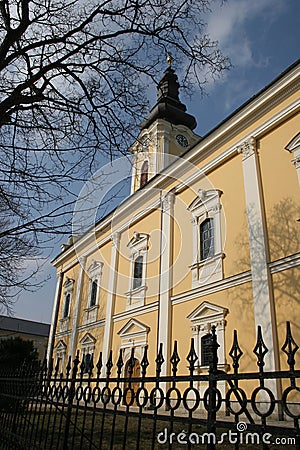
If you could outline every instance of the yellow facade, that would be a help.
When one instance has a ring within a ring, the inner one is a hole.
[[[300,163],[299,112],[300,108],[299,89],[300,64],[295,64],[273,83],[244,105],[204,138],[194,135],[188,118],[185,124],[171,122],[153,112],[132,149],[134,160],[131,196],[118,207],[117,214],[113,212],[97,224],[94,229],[67,246],[54,262],[58,278],[48,356],[62,358],[62,364],[79,349],[80,354],[93,354],[96,361],[102,351],[105,363],[112,348],[115,361],[122,347],[126,364],[133,346],[136,359],[140,361],[145,344],[149,347],[150,375],[155,373],[155,358],[159,343],[163,341],[164,355],[167,362],[171,353],[174,340],[178,341],[181,360],[178,373],[186,373],[186,360],[191,338],[195,338],[199,372],[208,370],[202,359],[202,338],[215,326],[220,346],[218,356],[220,369],[232,372],[231,360],[228,355],[232,344],[233,330],[238,329],[239,342],[244,354],[241,363],[242,370],[256,370],[254,352],[257,325],[261,325],[265,343],[270,350],[265,367],[271,370],[286,369],[286,359],[280,350],[285,338],[285,321],[290,320],[295,341],[300,343],[300,332],[296,322],[300,311],[298,298],[300,254],[299,241],[300,212],[299,195]],[[149,163],[144,187],[141,173],[144,160]],[[172,162],[168,155],[177,155],[180,151],[185,155]],[[66,295],[70,292],[70,304],[66,311]],[[170,371],[166,362],[164,373]]]

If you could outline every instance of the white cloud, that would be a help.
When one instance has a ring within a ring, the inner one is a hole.
[[[249,64],[262,65],[266,65],[266,60],[260,61],[254,61],[253,56],[253,50],[249,36],[252,27],[256,26],[255,19],[263,19],[266,25],[277,19],[286,7],[286,1],[280,0],[229,0],[221,6],[219,4],[214,7],[211,14],[207,18],[207,29],[208,33],[213,40],[217,40],[221,49],[231,58],[232,63],[236,66],[246,66]],[[260,34],[262,30],[257,29],[256,32]]]

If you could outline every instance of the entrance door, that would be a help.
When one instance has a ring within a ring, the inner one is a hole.
[[[133,371],[131,377],[132,378],[139,378],[140,376],[140,365],[139,361],[135,358],[134,359],[134,364]],[[141,384],[137,381],[132,381],[130,384],[131,389],[133,389],[135,395],[140,385]],[[125,377],[129,379],[129,362],[128,360],[125,366]],[[126,400],[126,401],[130,401],[130,397],[131,397],[130,393],[127,393]],[[124,389],[128,388],[129,386],[129,382],[127,381],[126,380]],[[133,405],[136,405],[136,401],[134,401]]]

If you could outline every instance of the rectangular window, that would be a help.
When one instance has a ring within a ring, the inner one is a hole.
[[[214,228],[213,219],[209,218],[200,224],[200,252],[201,260],[207,259],[208,258],[214,255]]]
[[[63,314],[63,318],[67,318],[69,315],[70,302],[71,298],[71,294],[69,293],[65,296],[65,300]]]
[[[136,289],[142,285],[143,267],[143,256],[138,256],[135,261],[134,264],[134,274],[133,285],[133,289]]]
[[[95,281],[92,281],[91,286],[90,303],[90,305],[91,307],[96,305],[97,299],[98,285],[97,280],[93,280]]]

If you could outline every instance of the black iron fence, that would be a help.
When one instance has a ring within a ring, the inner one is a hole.
[[[299,419],[300,415],[300,389],[298,385],[300,370],[295,370],[295,357],[298,347],[293,338],[289,322],[287,325],[286,340],[281,350],[287,355],[288,370],[268,372],[264,370],[266,356],[268,352],[259,327],[254,351],[258,368],[256,372],[240,373],[239,363],[243,353],[239,345],[236,331],[230,353],[232,372],[227,373],[218,369],[218,344],[214,327],[211,331],[206,357],[209,365],[207,373],[200,373],[193,339],[187,356],[188,374],[178,375],[179,356],[176,341],[170,362],[171,370],[169,377],[161,375],[164,362],[161,345],[156,360],[156,374],[148,377],[147,371],[149,364],[146,347],[137,373],[137,360],[132,349],[131,357],[126,364],[126,377],[122,376],[125,368],[122,350],[114,367],[111,353],[104,368],[101,359],[94,365],[93,358],[80,362],[78,353],[72,364],[70,358],[64,374],[59,373],[59,367],[35,366],[28,367],[24,364],[17,372],[0,374],[0,450],[17,449],[79,449],[128,450],[201,448],[216,449],[270,449],[275,448],[300,449]],[[105,377],[99,376],[105,368]]]

